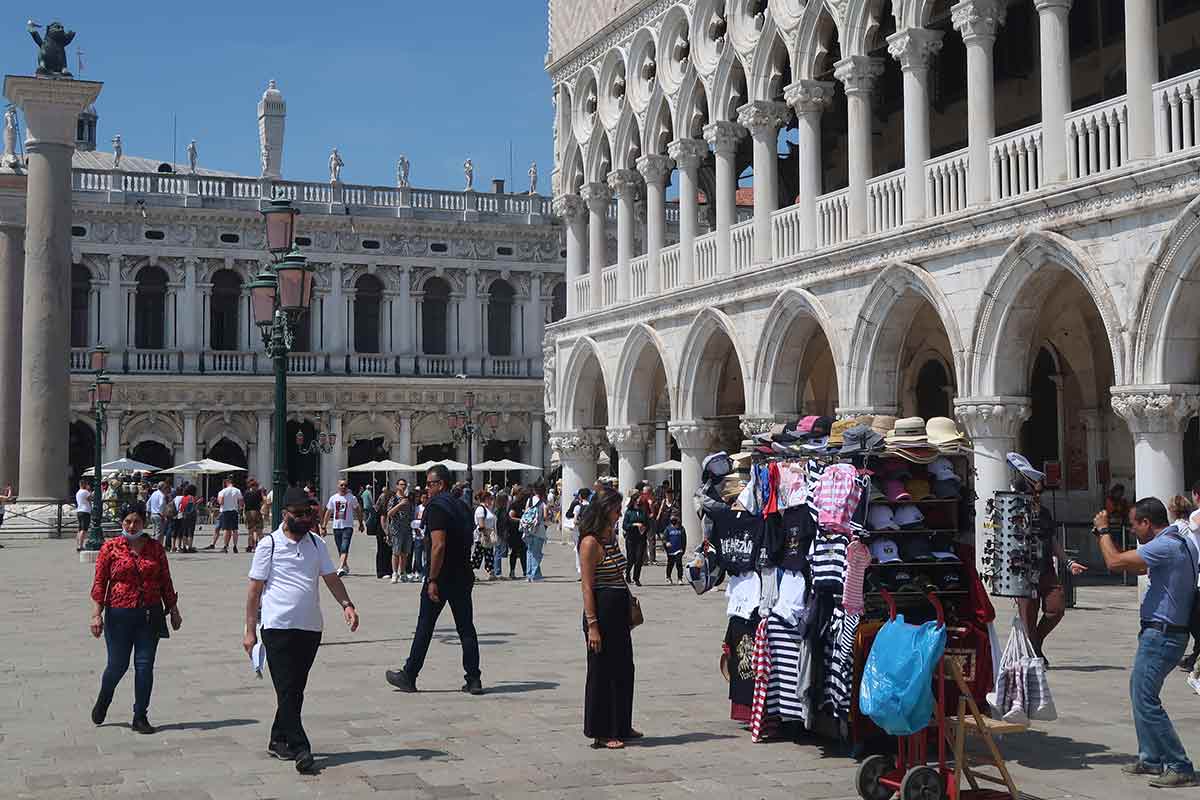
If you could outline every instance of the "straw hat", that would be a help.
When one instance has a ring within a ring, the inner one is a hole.
[[[935,445],[942,445],[966,441],[966,435],[958,430],[954,420],[944,417],[932,417],[925,426],[929,443]]]
[[[899,442],[922,443],[927,441],[925,421],[920,417],[908,417],[896,421],[893,429],[885,435],[888,443]]]
[[[894,429],[896,422],[896,417],[889,415],[874,415],[870,424],[873,430],[874,430],[882,435],[886,436]]]
[[[828,442],[829,445],[840,445],[844,443],[843,435],[845,431],[855,426],[857,420],[853,419],[841,419],[834,422],[831,427]]]

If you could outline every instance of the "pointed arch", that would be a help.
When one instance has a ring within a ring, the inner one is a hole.
[[[612,170],[613,159],[608,134],[604,130],[599,130],[593,137],[589,146],[588,163],[585,173],[588,182],[607,182],[607,173]]]
[[[1045,293],[1064,270],[1078,280],[1094,303],[1105,330],[1112,357],[1113,376],[1119,384],[1124,380],[1121,314],[1101,272],[1084,250],[1069,239],[1057,233],[1038,231],[1023,234],[1005,251],[983,294],[973,327],[968,382],[976,396],[1021,395],[1026,390],[1028,379],[1026,364],[1032,325],[1042,307]]]
[[[578,194],[585,180],[584,163],[584,155],[581,147],[572,135],[568,145],[560,167],[561,182],[560,189],[563,194]]]
[[[1151,256],[1151,262],[1143,277],[1134,309],[1136,314],[1130,379],[1130,383],[1200,383],[1200,342],[1184,331],[1194,330],[1195,299],[1199,296],[1200,271],[1196,268],[1200,260],[1200,196],[1189,203],[1174,223],[1163,235]]]
[[[792,67],[788,50],[773,21],[769,15],[752,57],[749,75],[749,101],[758,100],[776,100],[782,97],[783,87],[789,83]]]
[[[612,394],[609,390],[612,385],[599,346],[591,337],[580,337],[573,345],[564,370],[558,420],[559,426],[565,430],[580,430],[595,423],[599,415],[594,407],[594,395],[580,394],[595,387],[588,387],[585,380],[591,367],[597,372],[606,398],[611,398]],[[591,411],[593,419],[587,420],[581,418],[588,415],[582,412]],[[605,419],[609,419],[607,404],[603,410]]]
[[[667,151],[667,146],[675,137],[674,133],[673,114],[667,98],[657,89],[649,104],[643,130],[642,153],[648,155],[665,155]]]
[[[674,129],[677,138],[702,138],[701,129],[712,119],[707,90],[697,73],[693,70],[684,78],[675,111]]]
[[[766,314],[766,324],[761,334],[755,363],[752,403],[747,407],[756,415],[769,416],[776,411],[790,411],[795,409],[776,408],[780,405],[780,393],[794,387],[808,344],[819,336],[823,336],[833,357],[835,385],[841,387],[840,367],[844,362],[844,349],[836,327],[820,300],[806,289],[789,287],[780,294]]]
[[[732,48],[726,48],[721,57],[714,82],[712,100],[710,107],[710,117],[712,121],[736,121],[738,108],[749,101],[749,92],[747,72],[741,59]]]
[[[709,345],[714,336],[722,335],[727,338],[732,349],[735,362],[741,371],[744,387],[753,382],[750,370],[751,364],[745,359],[738,333],[731,319],[721,311],[709,306],[698,313],[690,326],[681,351],[676,389],[675,412],[672,418],[683,419],[697,419],[715,415],[716,396],[714,384],[717,379],[720,365],[709,351]],[[744,405],[749,408],[749,402],[747,398]]]
[[[635,114],[630,109],[626,108],[617,127],[612,154],[612,169],[636,169],[636,161],[641,153],[641,139],[640,128]]]
[[[657,357],[667,378],[666,385],[670,408],[674,409],[675,389],[668,377],[675,374],[675,366],[664,343],[658,333],[648,325],[641,323],[633,327],[627,335],[623,344],[618,362],[613,395],[614,412],[613,417],[615,425],[624,426],[648,421],[634,418],[637,405],[649,406],[653,398],[648,395],[653,391],[652,375],[644,371],[646,356]]]
[[[840,19],[835,18],[839,25],[839,39],[841,43],[843,58],[850,56],[867,56],[872,48],[875,32],[880,26],[880,19],[884,0],[826,0],[831,9],[841,5],[844,10]]]
[[[818,67],[826,56],[833,38],[838,33],[836,21],[822,2],[808,2],[798,16],[794,33],[789,40],[785,39],[789,45],[794,80],[805,79],[815,79],[819,71]]]

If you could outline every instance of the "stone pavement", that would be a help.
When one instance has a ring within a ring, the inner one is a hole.
[[[731,720],[717,664],[725,617],[719,593],[698,598],[690,588],[666,587],[660,568],[647,568],[641,595],[648,622],[635,633],[638,683],[635,718],[647,739],[619,753],[590,750],[580,728],[585,658],[579,629],[580,602],[569,549],[558,545],[547,551],[547,583],[479,583],[475,601],[487,696],[461,695],[460,652],[448,610],[438,630],[417,695],[396,694],[383,680],[383,671],[402,663],[415,623],[417,587],[386,584],[373,578],[374,541],[356,535],[349,589],[364,619],[357,634],[347,632],[327,594],[323,599],[328,629],[307,692],[305,723],[323,771],[307,778],[263,753],[275,701],[269,679],[256,680],[240,647],[248,556],[205,553],[172,558],[185,627],[160,645],[151,718],[161,732],[141,737],[128,730],[133,675],[127,673],[105,725],[95,729],[88,719],[104,660],[104,646],[86,632],[91,568],[78,563],[69,541],[8,542],[0,561],[0,797],[45,799],[162,796],[172,800],[317,797],[462,798],[771,798],[853,798],[855,764],[830,742],[754,744]],[[1136,625],[1134,588],[1081,588],[1080,601],[1047,647],[1054,664],[1050,679],[1061,718],[1002,743],[1024,792],[1043,798],[1163,797],[1118,772],[1135,748],[1126,687]],[[1171,678],[1165,700],[1185,739],[1195,742],[1200,704],[1178,673]]]

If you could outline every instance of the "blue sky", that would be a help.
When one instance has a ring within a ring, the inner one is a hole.
[[[463,186],[462,160],[474,159],[476,188],[489,187],[491,177],[509,178],[509,143],[516,189],[526,190],[529,161],[539,162],[539,190],[547,192],[552,168],[552,88],[543,68],[546,40],[546,0],[458,0],[454,2],[261,2],[224,0],[104,3],[71,1],[54,3],[5,4],[8,13],[0,30],[0,68],[6,73],[32,74],[37,52],[22,23],[30,17],[45,25],[55,18],[78,33],[69,52],[73,72],[77,47],[84,49],[84,78],[105,82],[97,107],[100,117],[97,149],[109,150],[112,134],[121,133],[126,154],[170,160],[172,152],[172,114],[178,119],[177,160],[185,161],[184,146],[195,137],[202,166],[258,175],[256,105],[269,78],[276,79],[288,105],[283,175],[294,180],[328,180],[328,152],[336,144],[345,163],[341,178],[348,183],[393,184],[398,154],[405,153],[412,163],[411,181],[417,186],[459,189]]]

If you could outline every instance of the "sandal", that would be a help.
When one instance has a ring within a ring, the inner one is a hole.
[[[609,741],[605,744],[605,748],[609,750],[617,750],[625,748],[625,744],[622,740],[614,739]]]

